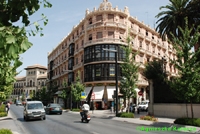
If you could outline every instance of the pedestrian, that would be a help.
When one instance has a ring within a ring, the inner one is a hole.
[[[7,114],[10,108],[10,103],[8,102],[7,101],[6,108]]]

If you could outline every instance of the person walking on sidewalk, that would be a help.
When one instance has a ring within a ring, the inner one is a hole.
[[[6,107],[7,115],[8,113],[8,112],[10,108],[10,104],[11,103],[7,102]]]

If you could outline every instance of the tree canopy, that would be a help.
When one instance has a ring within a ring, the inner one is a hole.
[[[20,65],[21,67],[22,63],[20,60],[20,55],[30,48],[33,44],[28,40],[28,36],[31,35],[36,35],[39,31],[42,35],[41,31],[42,29],[40,26],[37,22],[37,19],[35,22],[31,23],[29,19],[29,17],[35,13],[42,5],[45,7],[51,7],[52,5],[46,0],[38,1],[40,0],[1,0],[0,5],[0,92],[4,93],[7,97],[12,91],[12,86],[15,80],[15,78],[14,78],[17,74],[16,70]],[[34,24],[36,29],[29,32],[26,31],[26,27],[31,25]],[[48,20],[47,20],[45,16],[43,14],[43,18],[41,19],[44,23],[44,25],[46,25]],[[20,20],[23,25],[22,26],[18,26],[16,22],[19,22]]]

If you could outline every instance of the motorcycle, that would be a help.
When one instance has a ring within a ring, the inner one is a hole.
[[[83,112],[83,113],[81,121],[84,122],[84,121],[88,123],[89,123],[90,119],[91,120],[90,116],[88,112]]]

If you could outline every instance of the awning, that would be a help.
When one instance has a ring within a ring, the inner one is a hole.
[[[116,87],[114,86],[107,86],[108,100],[113,100],[114,91],[116,90]],[[119,90],[118,89],[118,91],[119,91]]]
[[[94,87],[93,92],[95,96],[95,99],[93,100],[98,101],[102,101],[104,90],[104,86],[96,86],[98,87]]]
[[[57,95],[63,94],[62,93],[62,91],[58,91],[54,94]]]

